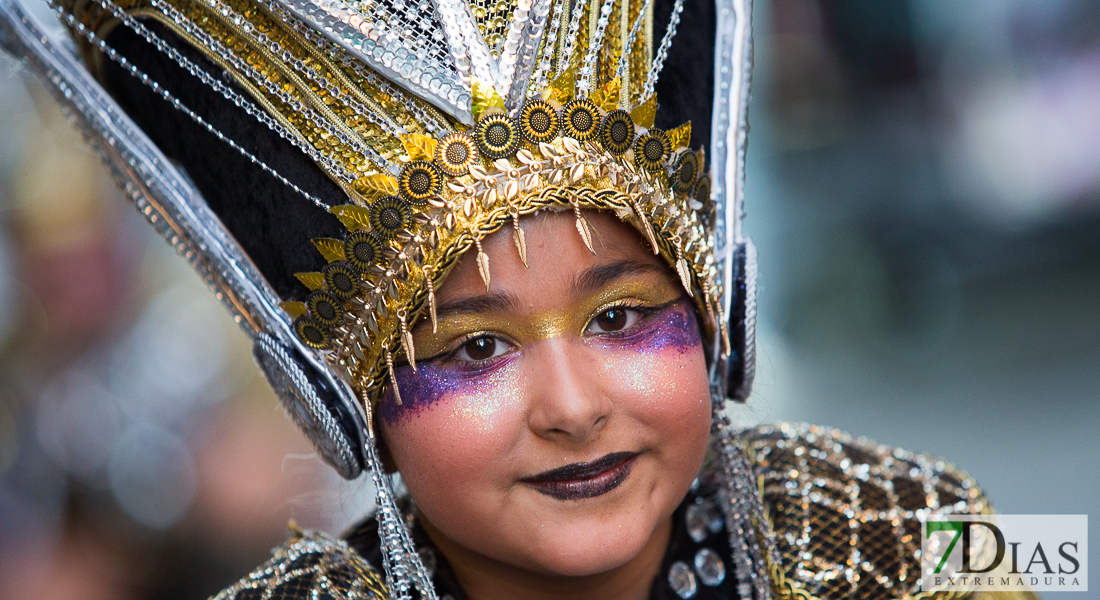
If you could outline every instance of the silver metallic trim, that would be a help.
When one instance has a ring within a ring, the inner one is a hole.
[[[456,63],[456,69],[468,68],[469,73],[463,79],[467,90],[472,90],[472,85],[475,80],[487,85],[493,85],[498,75],[497,63],[492,57],[491,51],[480,30],[468,4],[462,0],[433,0],[439,20],[443,27],[444,34],[452,50],[452,55]]]
[[[349,439],[316,390],[299,364],[289,353],[286,347],[265,332],[261,331],[256,334],[253,346],[253,355],[282,404],[286,413],[306,435],[316,452],[345,479],[353,479],[362,469],[354,441]]]
[[[177,170],[86,70],[62,28],[51,32],[13,0],[0,0],[0,46],[40,79],[104,161],[119,186],[160,235],[187,260],[230,311],[236,321],[252,339],[263,332],[286,347],[295,349],[321,376],[355,420],[361,431],[367,431],[363,410],[350,386],[333,372],[317,352],[303,345],[292,330],[289,318],[279,306],[280,299],[184,174]]]
[[[536,64],[538,51],[545,31],[552,0],[520,0],[513,13],[513,19],[500,54],[498,81],[497,88],[504,95],[505,107],[512,114],[526,101],[526,92],[531,74]]]
[[[745,287],[744,306],[744,327],[743,366],[741,384],[737,390],[729,390],[731,398],[739,402],[746,402],[751,394],[756,370],[756,336],[758,276],[757,257],[757,251],[751,239],[746,239],[743,243],[745,248],[744,271],[743,278]]]
[[[745,155],[747,144],[747,114],[752,65],[752,47],[751,24],[752,0],[716,0],[716,39],[711,144],[711,164],[712,198],[717,206],[715,252],[722,283],[722,320],[728,323],[732,302],[737,296],[734,284],[736,265],[735,253],[739,242],[743,241],[741,222],[744,201]],[[715,361],[710,374],[712,383],[726,392],[726,360]],[[714,356],[721,356],[721,339],[714,339]]]
[[[368,21],[353,8],[340,0],[275,0],[286,9],[386,77],[464,123],[472,125],[470,89],[465,85],[454,65],[439,63],[406,47],[400,29],[388,27],[383,19]],[[409,45],[415,49],[417,40],[412,40]]]

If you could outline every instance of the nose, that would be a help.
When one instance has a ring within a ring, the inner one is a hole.
[[[596,438],[614,413],[614,403],[599,383],[598,370],[588,354],[590,350],[574,345],[568,338],[554,338],[539,342],[533,349],[530,396],[531,400],[529,426],[536,435],[548,440],[582,444]]]

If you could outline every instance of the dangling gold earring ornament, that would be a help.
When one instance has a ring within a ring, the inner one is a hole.
[[[430,318],[432,323],[432,328],[433,334],[438,332],[438,328],[436,306],[436,301],[433,278],[433,268],[427,264],[424,268],[426,286],[428,291],[428,301]]]
[[[477,250],[477,262],[480,274],[486,286],[486,291],[488,292],[490,288],[490,281],[491,279],[489,267],[489,257],[483,250],[480,237],[474,239]]]
[[[400,330],[400,338],[401,344],[408,359],[410,365],[415,373],[417,369],[414,352],[413,338],[408,328],[406,318],[406,313],[404,309],[397,310]]]
[[[513,239],[522,262],[526,268],[529,268],[527,257],[527,250],[525,234],[519,223],[519,213],[517,209],[513,208],[512,212],[513,226],[514,224]]]
[[[572,200],[572,204],[576,220],[576,227],[586,246],[593,255],[596,255],[592,242],[590,230],[587,221],[583,216],[577,199],[574,197]]]
[[[694,297],[691,282],[691,272],[687,261],[684,257],[680,241],[677,236],[674,242],[676,250],[677,261],[675,266],[684,287],[690,297]]]
[[[396,377],[392,354],[388,346],[385,351],[385,358],[388,369],[389,377],[394,394],[395,401],[398,405],[402,405],[401,397]]]

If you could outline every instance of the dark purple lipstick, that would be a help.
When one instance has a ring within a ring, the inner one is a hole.
[[[560,500],[576,500],[601,496],[618,487],[628,476],[639,453],[633,452],[616,452],[587,463],[573,463],[521,480],[525,484],[539,492]]]

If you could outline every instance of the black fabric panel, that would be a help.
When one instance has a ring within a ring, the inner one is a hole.
[[[709,147],[714,86],[715,0],[685,0],[680,22],[655,88],[658,104],[654,126],[667,130],[679,126],[689,119],[692,123],[691,148]],[[654,53],[665,33],[675,0],[655,0],[654,12]]]
[[[319,270],[326,263],[309,240],[316,237],[343,237],[347,232],[336,218],[281,182],[169,104],[148,87],[112,61],[106,60],[106,85],[125,110],[169,158],[182,165],[215,212],[281,298],[302,299],[309,291],[292,276],[296,272]],[[108,37],[107,42],[214,127],[294,183],[329,205],[347,204],[345,193],[304,153],[210,88],[126,27],[120,26]],[[204,70],[229,82],[228,75],[158,23],[147,22],[151,29],[177,47]]]

